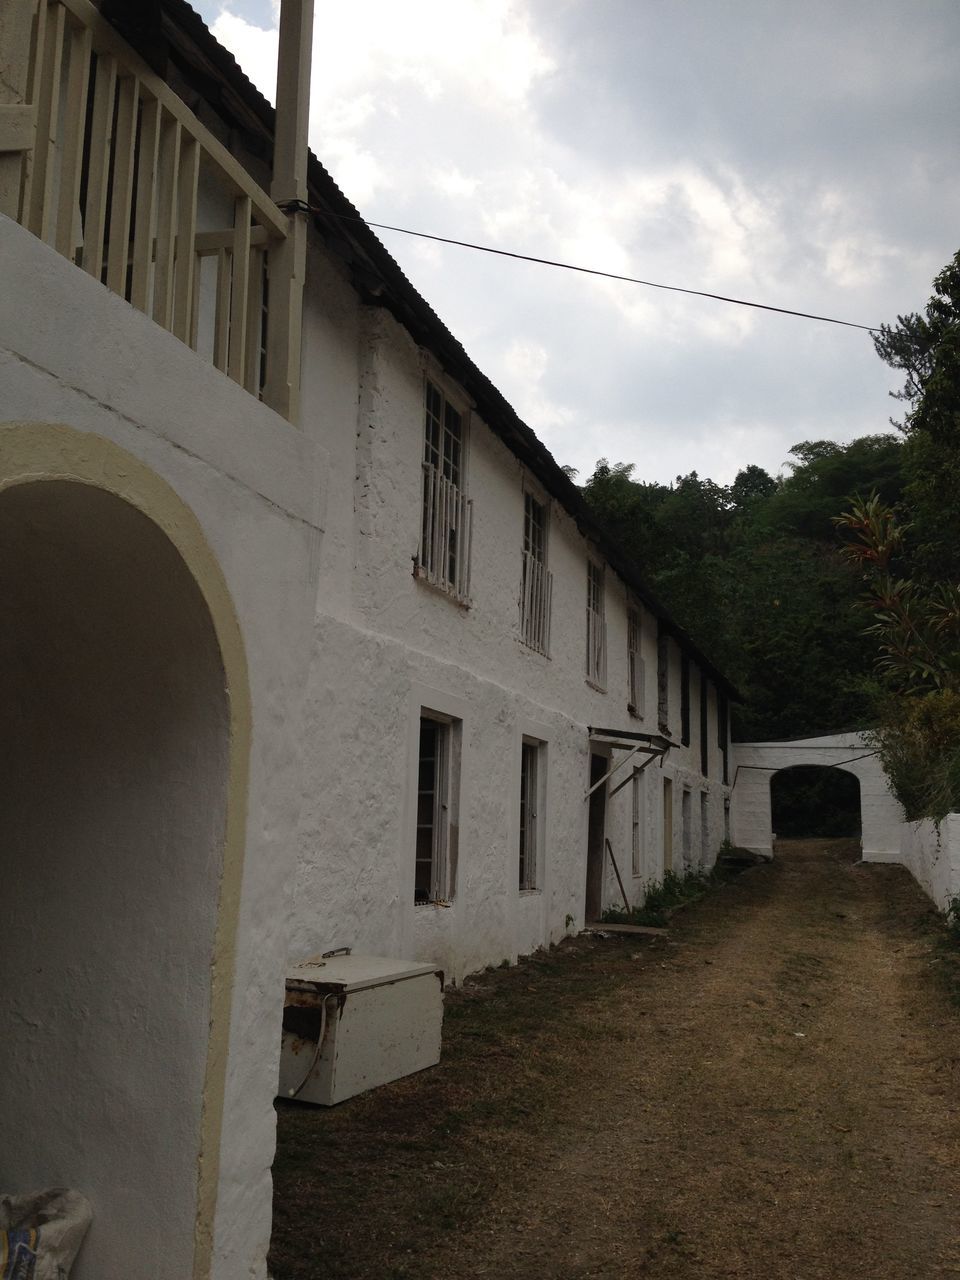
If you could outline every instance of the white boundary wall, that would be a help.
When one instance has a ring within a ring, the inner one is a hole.
[[[846,733],[820,737],[779,742],[735,743],[732,750],[734,781],[731,805],[733,843],[767,854],[772,853],[772,833],[770,781],[774,773],[782,769],[802,765],[817,765],[838,767],[856,776],[860,785],[863,855],[865,860],[898,861],[903,810],[891,793],[878,759],[860,733]]]
[[[874,861],[897,861],[907,867],[939,909],[945,910],[951,899],[960,895],[960,813],[950,813],[939,824],[931,820],[902,824],[900,831],[900,849],[896,858],[886,859],[875,858]]]
[[[945,909],[950,899],[960,893],[960,814],[950,814],[942,821],[905,822],[902,808],[892,794],[880,764],[862,734],[852,733],[781,742],[735,743],[732,749],[734,780],[731,803],[732,836],[734,843],[768,855],[772,853],[770,781],[776,771],[798,765],[821,765],[837,767],[856,776],[860,782],[863,857],[865,861],[899,863],[907,868],[939,909]]]

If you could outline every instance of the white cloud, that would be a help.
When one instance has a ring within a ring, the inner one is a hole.
[[[955,185],[930,199],[946,167],[924,137],[900,122],[905,106],[886,87],[907,84],[911,99],[923,93],[924,37],[907,46],[899,76],[890,78],[885,43],[872,28],[853,82],[842,77],[865,34],[835,6],[822,5],[815,25],[763,5],[743,5],[751,42],[738,39],[736,18],[714,23],[711,4],[691,0],[692,24],[647,0],[357,0],[350,6],[317,6],[310,142],[345,193],[371,219],[630,276],[871,323],[923,304],[935,271],[956,247],[926,230],[931,208],[952,237],[960,212]],[[638,473],[667,479],[692,469],[724,479],[752,460],[775,470],[793,442],[811,436],[848,437],[886,425],[888,378],[865,336],[624,283],[527,265],[382,232],[406,274],[561,460],[588,469],[599,455],[638,462]],[[277,41],[217,0],[199,0],[215,31],[262,90],[272,98]],[[890,201],[891,159],[878,137],[906,135],[916,157]],[[847,116],[862,99],[870,130],[843,135]],[[941,109],[943,148],[954,146],[950,112]],[[919,212],[910,231],[904,211],[912,191]],[[939,98],[957,97],[946,66]],[[881,4],[875,28],[900,11]],[[788,51],[802,35],[804,56]],[[817,61],[816,84],[805,68]]]

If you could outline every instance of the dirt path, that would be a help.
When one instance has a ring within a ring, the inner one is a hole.
[[[942,962],[922,897],[901,868],[854,866],[848,848],[822,841],[787,845],[774,865],[754,871],[676,917],[669,943],[583,942],[580,953],[495,975],[450,1003],[444,1067],[327,1114],[289,1109],[282,1114],[275,1271],[278,1279],[326,1275],[471,1280],[475,1277],[565,1278],[655,1276],[660,1280],[703,1278],[924,1280],[960,1274],[960,1018],[933,972]],[[310,1207],[337,1218],[318,1235],[303,1230]]]

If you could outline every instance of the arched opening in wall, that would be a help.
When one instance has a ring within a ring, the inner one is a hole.
[[[784,839],[798,838],[861,837],[861,801],[859,780],[854,774],[842,769],[817,765],[800,765],[783,769],[773,774],[770,782],[772,827],[775,838]]]
[[[97,487],[63,480],[15,484],[0,494],[0,730],[5,762],[0,798],[0,860],[4,905],[0,952],[4,1011],[0,1047],[0,1190],[23,1191],[54,1185],[76,1187],[94,1203],[94,1222],[73,1274],[77,1280],[126,1275],[178,1280],[192,1274],[204,1084],[210,1033],[211,987],[224,844],[230,733],[229,699],[216,633],[200,589],[168,537],[136,507]]]

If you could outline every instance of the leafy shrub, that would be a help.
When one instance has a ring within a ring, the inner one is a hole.
[[[601,919],[603,923],[641,925],[657,927],[665,927],[670,911],[683,903],[700,897],[718,882],[719,878],[715,872],[694,872],[684,875],[669,870],[661,881],[647,887],[642,903],[628,910],[610,908],[603,912]]]
[[[960,693],[949,688],[918,696],[892,699],[885,707],[881,726],[873,732],[872,739],[892,789],[910,821],[928,818],[940,821],[950,812],[960,810]]]

